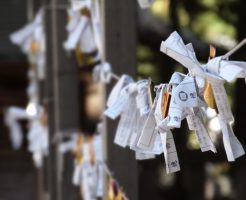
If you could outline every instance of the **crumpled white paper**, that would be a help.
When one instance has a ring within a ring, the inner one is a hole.
[[[40,9],[32,22],[31,22],[19,30],[15,32],[10,35],[10,39],[14,44],[18,45],[25,54],[27,54],[30,63],[35,65],[37,68],[37,74],[39,79],[42,80],[45,78],[45,53],[46,49],[45,42],[45,36],[43,19],[44,17],[44,10]]]
[[[83,142],[80,150],[83,156],[83,161],[79,163],[75,163],[74,167],[74,171],[72,179],[72,183],[77,186],[80,186],[81,195],[84,199],[89,200],[96,199],[103,196],[103,191],[104,185],[103,178],[104,170],[103,155],[102,140],[101,135],[97,135],[93,137],[92,146],[87,142]],[[65,142],[62,142],[59,146],[59,150],[62,154],[68,151],[73,151],[77,148],[77,144],[78,134],[71,134],[71,139]],[[95,163],[91,164],[91,157],[90,150],[91,146],[94,154],[95,158]]]
[[[93,28],[96,26],[93,26],[94,21],[92,20],[91,22],[90,18],[84,15],[81,15],[80,10],[84,8],[91,10],[92,5],[92,1],[71,1],[71,7],[68,11],[69,21],[67,25],[68,37],[66,41],[64,43],[64,48],[69,51],[74,50],[78,47],[79,47],[80,51],[86,53],[90,53],[96,50],[98,45],[95,40],[94,36],[94,32]],[[93,14],[91,17],[94,18]]]
[[[26,119],[29,117],[24,109],[17,107],[13,106],[11,107],[6,109],[4,117],[5,117],[5,123],[8,127],[10,131],[10,138],[12,143],[12,147],[17,150],[22,146],[23,140],[23,136],[22,129],[18,121],[19,120]]]
[[[227,97],[224,85],[225,82],[231,82],[237,78],[245,78],[245,69],[246,63],[244,62],[231,61],[222,59],[222,57],[216,57],[209,60],[207,64],[201,65],[196,58],[193,48],[191,44],[185,45],[182,39],[177,32],[173,32],[167,39],[161,43],[161,51],[174,59],[186,67],[191,75],[196,77],[196,83],[199,87],[199,83],[202,83],[201,80],[206,79],[211,85],[214,95],[216,103],[219,113],[220,124],[222,128],[223,140],[227,155],[229,161],[234,161],[238,157],[244,154],[244,151],[240,143],[236,138],[231,129],[231,124],[234,120]],[[201,88],[202,84],[198,93],[201,95]],[[215,152],[213,146],[211,150]],[[183,97],[187,97],[184,94]],[[170,106],[171,108],[172,101]]]
[[[167,126],[168,118],[166,118],[164,119],[162,115],[162,105],[164,94],[167,88],[164,84],[160,86],[160,93],[158,98],[157,105],[155,111],[155,117],[157,126],[156,127],[161,137],[162,146],[164,154],[165,161],[166,165],[166,169],[167,173],[172,173],[180,170],[179,162],[175,144],[172,133],[169,127]]]

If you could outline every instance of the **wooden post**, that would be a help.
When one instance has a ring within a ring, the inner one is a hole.
[[[43,166],[41,167],[36,169],[36,189],[37,187],[36,198],[38,200],[44,200],[45,196],[44,181],[44,168]],[[29,22],[33,20],[36,14],[41,7],[41,3],[43,3],[39,0],[27,0],[27,18]],[[38,77],[37,66],[35,66],[35,77],[36,81],[38,84],[38,89],[37,87],[38,93],[39,104],[41,104],[42,97],[41,96],[42,93],[40,89],[40,80],[39,82]]]
[[[66,9],[67,2],[64,0],[52,0],[47,2],[46,1],[45,12],[46,42],[46,47],[47,51],[46,55],[47,65],[46,71],[47,73],[45,91],[48,102],[49,125],[50,145],[50,149],[48,161],[48,182],[49,200],[62,200],[62,167],[61,160],[62,158],[58,151],[58,146],[63,132],[74,130],[78,128],[78,85],[77,70],[75,65],[71,65],[70,59],[63,47],[63,43],[66,39],[67,35],[65,28],[67,19]]]
[[[104,32],[104,44],[105,60],[110,63],[115,74],[120,75],[125,73],[131,75],[134,79],[136,76],[136,0],[104,0],[103,2]],[[112,143],[115,134],[118,121],[113,121],[107,120],[106,123],[105,133],[106,143],[105,145],[106,149],[106,160],[115,177],[119,181],[130,200],[138,200],[138,175],[137,164],[134,153],[128,149],[124,149]],[[107,93],[112,87],[112,85],[108,87]]]

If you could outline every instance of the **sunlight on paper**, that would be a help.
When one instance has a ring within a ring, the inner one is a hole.
[[[34,103],[29,103],[26,109],[27,114],[31,116],[33,116],[37,115],[37,111],[36,107]]]
[[[215,118],[211,119],[208,124],[209,129],[214,132],[219,133],[221,129],[220,127],[219,120],[216,116]]]

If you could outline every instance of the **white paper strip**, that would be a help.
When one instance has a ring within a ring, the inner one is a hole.
[[[154,113],[156,108],[157,100],[156,100],[151,110],[148,115],[147,120],[144,126],[140,136],[139,140],[137,144],[137,146],[143,149],[148,150],[152,149],[154,145],[155,140],[157,133],[156,128],[155,130],[156,123]]]
[[[120,95],[120,93],[123,87],[128,84],[133,82],[133,80],[130,76],[126,75],[122,75],[120,79],[113,88],[110,93],[108,98],[106,106],[110,107],[115,104],[115,103],[119,97]]]
[[[135,127],[136,125],[135,120],[137,117],[136,97],[136,93],[130,95],[127,105],[124,110],[124,111],[121,116],[117,129],[115,136],[114,143],[122,147],[127,147],[125,146],[129,145],[129,141],[131,134],[135,131]]]
[[[81,16],[78,24],[77,25],[75,30],[74,30],[70,33],[69,34],[67,41],[64,42],[64,48],[67,50],[73,50],[77,47],[76,46],[78,43],[83,32],[89,24],[87,17]]]
[[[164,53],[171,57],[180,63],[184,66],[190,71],[194,74],[203,77],[204,75],[204,73],[199,62],[197,60],[194,54],[195,54],[191,49],[190,45],[188,45],[188,47],[185,45],[182,39],[176,31],[175,31],[163,42],[161,44],[160,50]]]
[[[83,31],[80,37],[79,42],[80,50],[85,53],[90,53],[96,50],[97,48],[95,41],[95,38],[93,36],[92,27],[90,23],[88,21],[86,26],[85,26]]]
[[[75,186],[79,186],[81,183],[81,175],[82,165],[75,164],[74,169],[72,180],[72,182]]]
[[[171,128],[180,128],[182,119],[182,116],[183,108],[176,103],[175,101],[175,97],[173,96],[171,96],[170,104],[168,114],[168,122],[167,126]]]
[[[227,60],[222,60],[222,57],[216,57],[213,59],[209,60],[209,61],[206,65],[206,69],[208,72],[221,77],[227,81],[230,82],[234,81],[237,78],[244,78],[245,76],[245,72],[246,62],[239,62]]]
[[[123,111],[126,107],[129,100],[129,98],[130,94],[126,92],[125,93],[120,95],[117,100],[113,105],[109,107],[104,111],[104,115],[105,115],[112,119],[113,120],[115,120]]]
[[[157,101],[157,104],[155,112],[155,117],[157,125],[156,129],[157,129],[160,134],[160,136],[162,144],[166,166],[166,170],[168,174],[169,173],[175,172],[180,170],[179,162],[177,153],[176,151],[176,147],[174,141],[173,136],[170,130],[167,126],[167,118],[165,119],[162,118],[162,102],[163,94],[166,90],[166,85],[161,85],[159,88],[160,92],[159,97]]]
[[[175,172],[180,171],[180,167],[178,158],[174,141],[173,136],[170,130],[165,132],[160,132],[161,139],[162,143],[163,149],[166,165],[166,170],[168,174],[171,173]]]
[[[155,155],[153,154],[147,154],[139,152],[136,152],[135,155],[136,160],[145,160],[154,159],[155,157]]]
[[[211,151],[215,153],[217,152],[215,147],[210,137],[207,129],[202,119],[202,117],[199,110],[200,110],[200,108],[196,108],[193,110],[196,110],[194,115],[192,114],[191,113],[192,120],[194,124],[195,130],[195,132],[197,136],[200,146],[202,152]]]
[[[235,159],[245,154],[245,152],[241,144],[238,140],[234,134],[230,124],[223,120],[219,114],[219,120],[223,136],[223,142],[228,160],[229,162],[235,161]]]
[[[224,82],[219,80],[220,79],[215,79],[214,77],[210,76],[208,76],[208,80],[211,84],[212,88],[216,103],[221,119],[222,119],[227,122],[231,122],[234,121],[234,118],[232,114],[230,106],[228,100],[226,92],[224,86]]]

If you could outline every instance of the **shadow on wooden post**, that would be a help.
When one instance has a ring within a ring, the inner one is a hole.
[[[104,0],[102,5],[104,17],[104,44],[105,60],[111,64],[114,73],[118,75],[128,74],[134,78],[136,78],[136,4],[136,0]],[[107,139],[106,144],[107,162],[115,177],[119,182],[126,194],[130,200],[138,200],[138,176],[137,163],[134,152],[128,149],[124,149],[114,144],[113,141],[117,126],[118,120],[114,121],[106,120],[106,137]],[[111,84],[107,89],[107,97],[113,85]]]

